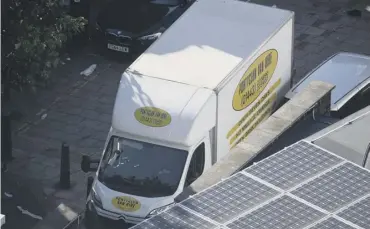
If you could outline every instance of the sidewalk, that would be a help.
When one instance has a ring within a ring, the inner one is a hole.
[[[38,103],[42,106],[33,106],[26,117],[26,121],[19,125],[13,125],[13,154],[15,158],[9,165],[8,173],[28,179],[34,179],[41,184],[41,190],[45,195],[54,200],[54,208],[63,203],[77,213],[83,210],[86,193],[86,176],[80,169],[81,154],[86,154],[99,156],[104,146],[106,135],[109,130],[115,95],[121,75],[127,66],[127,64],[114,63],[99,56],[83,53],[72,59],[68,66],[63,66],[61,72],[67,75],[70,82],[63,85],[56,85],[52,90],[41,93],[37,96],[50,96],[39,100],[47,100],[48,103]],[[70,145],[71,190],[60,190],[57,185],[59,180],[61,147],[63,141]],[[97,64],[96,70],[88,77],[81,76],[80,72],[92,64]],[[55,228],[62,228],[61,224]]]
[[[84,52],[71,59],[58,73],[67,77],[61,83],[33,98],[42,101],[35,105],[31,104],[22,110],[28,111],[26,122],[14,129],[13,145],[14,149],[13,154],[15,158],[9,165],[8,173],[20,176],[25,179],[30,178],[37,180],[43,193],[49,198],[53,199],[55,207],[62,203],[68,206],[77,213],[84,208],[84,200],[86,193],[86,175],[80,171],[80,164],[81,154],[99,156],[102,151],[110,124],[112,111],[117,88],[121,75],[129,63],[117,64],[98,56],[90,55]],[[253,2],[270,6],[276,4],[278,8],[290,9],[296,12],[295,37],[295,48],[294,52],[296,72],[295,83],[310,70],[334,53],[341,51],[346,51],[362,53],[370,55],[370,13],[363,12],[362,18],[352,18],[346,15],[345,10],[354,8],[357,3],[364,9],[364,1],[346,0],[325,1],[321,0],[278,0],[254,0]],[[72,186],[70,190],[60,190],[56,186],[59,179],[60,149],[63,140],[70,145],[71,177]],[[81,76],[80,72],[92,64],[97,64],[97,68],[93,74],[88,77]],[[64,226],[55,223],[48,228],[60,229]]]
[[[352,52],[370,55],[370,12],[365,10],[366,5],[370,5],[369,1],[365,0],[303,0],[299,1],[293,0],[252,0],[252,2],[269,6],[276,5],[277,8],[287,9],[295,12],[295,35],[294,58],[296,71],[295,83],[306,74],[320,63],[330,56],[341,51]],[[362,17],[351,17],[346,14],[346,10],[359,9],[362,11]]]
[[[7,173],[2,173],[1,186],[1,205],[2,212],[6,217],[6,223],[0,228],[5,229],[13,229],[15,228],[30,229],[40,221],[47,215],[48,211],[52,210],[54,203],[44,195],[41,189],[41,185],[34,180],[27,179],[26,180],[18,176],[11,175]]]

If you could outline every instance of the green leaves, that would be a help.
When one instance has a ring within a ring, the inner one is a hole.
[[[29,86],[33,87],[36,85],[43,84],[49,79],[51,70],[59,66],[60,61],[59,54],[68,40],[72,39],[76,35],[83,31],[87,22],[83,17],[76,18],[66,14],[64,8],[59,4],[60,0],[29,0],[27,1],[17,0],[2,1],[2,54],[3,66],[2,70],[4,83],[11,87],[19,89],[25,86]]]

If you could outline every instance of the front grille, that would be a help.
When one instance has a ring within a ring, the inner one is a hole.
[[[113,34],[111,33],[106,33],[106,38],[107,36],[108,41],[110,41],[114,43],[130,45],[132,42],[132,38],[127,36]]]
[[[117,37],[118,42],[124,44],[130,44],[132,42],[132,38],[128,37],[119,36],[121,37]]]
[[[124,222],[131,224],[135,223],[136,224],[146,219],[143,218],[130,216],[128,216],[114,212],[104,209],[97,207],[96,207],[98,215],[101,217],[108,218],[113,220],[117,222],[123,221]]]

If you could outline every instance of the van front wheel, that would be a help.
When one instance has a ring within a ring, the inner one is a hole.
[[[85,229],[98,229],[96,225],[97,225],[96,221],[97,219],[97,215],[93,215],[96,214],[92,211],[91,210],[88,205],[90,203],[87,203],[84,217],[84,222]]]

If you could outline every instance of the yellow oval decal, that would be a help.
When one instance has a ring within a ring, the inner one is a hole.
[[[120,196],[122,197],[116,197],[112,199],[112,204],[117,208],[123,211],[132,212],[136,211],[140,209],[141,205],[139,201],[132,197],[124,196]]]
[[[249,67],[242,77],[234,93],[232,104],[234,110],[239,111],[243,110],[256,100],[265,88],[271,79],[276,68],[278,60],[278,52],[274,49],[270,49],[261,54]]]
[[[171,117],[169,113],[161,109],[153,107],[141,107],[143,108],[139,108],[135,111],[134,115],[137,121],[144,125],[154,127],[163,127],[169,125],[171,122]]]

